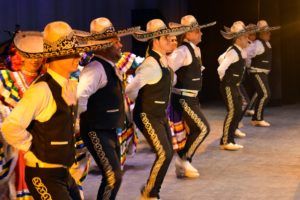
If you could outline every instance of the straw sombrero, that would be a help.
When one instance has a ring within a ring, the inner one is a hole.
[[[193,29],[199,28],[201,29],[213,26],[216,24],[216,21],[209,23],[201,25],[200,25],[196,19],[193,15],[187,15],[181,18],[181,20],[180,25],[179,23],[171,22],[169,23],[169,27],[173,28],[178,27],[189,27],[190,29],[191,30],[195,30]]]
[[[160,19],[153,19],[148,22],[146,26],[146,31],[143,31],[141,30],[133,34],[134,38],[140,41],[145,42],[151,39],[156,38],[161,36],[172,35],[179,35],[184,33],[190,30],[190,27],[186,27],[186,26],[170,28],[166,26],[166,24]]]
[[[235,21],[231,27],[232,28],[225,28],[224,26],[225,31],[220,31],[222,36],[226,39],[233,39],[239,37],[243,35],[247,35],[248,34],[257,32],[258,29],[256,28],[246,28],[246,27],[242,21]]]
[[[24,31],[17,33],[14,39],[14,43],[17,49],[24,57],[31,58],[44,58],[59,57],[79,54],[85,52],[94,51],[98,50],[112,46],[113,42],[110,40],[95,41],[91,41],[83,39],[85,37],[84,32],[78,32],[73,30],[66,22],[59,21],[49,23],[45,28],[44,32],[30,31]]]
[[[267,32],[277,30],[281,28],[282,27],[278,26],[270,27],[266,21],[265,20],[261,20],[257,22],[257,26],[259,30],[259,32]]]
[[[93,40],[98,40],[111,38],[116,37],[123,37],[129,35],[131,35],[136,32],[140,30],[140,26],[132,27],[124,29],[116,30],[110,20],[104,17],[100,17],[93,20],[92,21],[90,24],[90,35],[88,38],[88,39]]]

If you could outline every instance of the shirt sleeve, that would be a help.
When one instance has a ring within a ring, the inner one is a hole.
[[[187,53],[189,53],[187,47],[185,46],[181,46],[179,47],[173,51],[173,53],[167,57],[168,61],[168,64],[171,69],[175,72],[180,68],[183,66],[190,64],[192,60],[191,59],[189,64],[187,60],[189,58]]]
[[[47,83],[41,82],[33,85],[25,92],[23,97],[12,111],[9,116],[5,119],[1,129],[3,136],[7,143],[20,150],[28,151],[31,146],[32,136],[26,129],[30,125],[31,121],[35,119],[47,106],[52,95]]]
[[[105,87],[107,83],[107,77],[104,68],[102,64],[96,61],[93,61],[84,68],[81,73],[79,77],[79,82],[77,88],[78,108],[78,115],[83,112],[87,110],[87,104],[89,97],[93,94],[99,89]]]
[[[147,84],[154,84],[158,82],[162,77],[162,73],[159,65],[155,59],[151,57],[147,57],[145,60],[137,70],[135,76],[130,84],[128,84],[125,90],[126,95],[132,100],[135,100],[138,94],[138,92],[141,88]]]
[[[221,59],[221,61],[219,57],[220,63],[220,64],[217,70],[219,75],[220,80],[222,80],[224,76],[226,71],[231,64],[236,60],[237,54],[233,49],[230,50],[224,55],[224,59]],[[223,55],[222,53],[221,57]]]
[[[253,43],[255,44],[254,54],[253,58],[254,57],[258,55],[260,55],[264,53],[265,49],[261,41],[257,40]]]

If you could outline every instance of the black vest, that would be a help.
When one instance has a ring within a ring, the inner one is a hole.
[[[266,42],[262,40],[259,41],[261,41],[263,45],[265,50],[264,53],[261,54],[256,56],[252,59],[252,63],[251,66],[258,68],[270,70],[271,69],[272,61],[272,48],[270,48],[268,47]]]
[[[75,159],[74,135],[75,115],[75,106],[68,106],[62,97],[62,89],[60,85],[47,73],[39,78],[36,82],[45,82],[48,84],[57,107],[56,111],[53,115],[48,121],[44,122],[40,122],[36,120],[33,120],[27,129],[32,135],[32,144],[30,149],[35,155],[38,159],[44,162],[50,163],[59,164],[70,166],[74,163]]]
[[[202,74],[201,70],[202,64],[201,58],[196,58],[195,53],[193,48],[189,43],[185,42],[182,44],[185,45],[189,50],[192,56],[192,60],[191,64],[182,67],[175,72],[177,76],[177,84],[176,82],[175,88],[182,89],[196,90],[200,91],[202,86]]]
[[[245,59],[242,58],[241,52],[237,47],[233,45],[229,51],[232,49],[233,49],[237,52],[239,59],[237,62],[231,64],[226,71],[224,76],[222,80],[223,83],[230,84],[234,84],[234,85],[238,84],[242,81],[244,72],[245,70]]]
[[[173,76],[171,69],[167,67],[162,67],[162,65],[160,62],[160,55],[155,52],[151,50],[149,53],[149,56],[153,57],[157,62],[159,65],[162,72],[162,77],[157,83],[153,84],[148,84],[142,87],[139,91],[135,104],[134,113],[137,114],[143,112],[150,114],[153,116],[160,117],[165,117],[166,115],[166,111],[169,101],[172,84],[172,74]]]
[[[107,62],[100,58],[94,57],[93,60],[101,63],[105,71],[107,78],[107,83],[105,87],[101,88],[89,97],[87,105],[87,110],[85,116],[87,121],[92,129],[106,129],[123,128],[125,124],[125,117],[124,102],[122,82],[120,80],[117,76],[114,68]]]

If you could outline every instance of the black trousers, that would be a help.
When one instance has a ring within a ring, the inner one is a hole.
[[[257,120],[259,121],[264,119],[264,110],[265,106],[268,102],[270,98],[271,92],[270,94],[270,89],[268,79],[268,74],[262,73],[251,73],[252,78],[254,86],[255,86],[255,93],[257,94],[256,103],[254,109],[255,109],[255,113],[252,118],[252,120]]]
[[[248,108],[248,109],[253,110],[254,110],[254,108],[257,102],[257,93],[255,92],[252,97],[249,103]]]
[[[80,124],[81,137],[89,151],[93,157],[99,168],[102,172],[102,176],[103,175],[101,184],[98,190],[97,200],[114,200],[121,185],[122,179],[122,173],[120,159],[120,147],[117,136],[116,129],[106,130],[94,130],[90,129],[86,123],[82,120]]]
[[[226,105],[227,110],[227,114],[224,122],[223,129],[223,135],[220,142],[221,145],[231,143],[235,143],[234,138],[235,134],[234,134],[236,129],[238,128],[238,125],[242,118],[243,114],[242,101],[242,97],[240,93],[239,86],[236,84],[230,84],[223,82],[221,82],[220,86],[220,90],[223,98]]]
[[[197,149],[207,136],[209,134],[210,130],[209,124],[201,110],[199,100],[197,97],[188,97],[175,94],[172,94],[171,102],[174,109],[178,110],[182,114],[182,118],[186,125],[189,133],[187,137],[186,143],[183,149],[182,149],[177,152],[180,157],[188,160],[191,162],[193,156]]]
[[[31,194],[35,200],[43,200],[47,199],[51,200],[58,200],[62,199],[67,200],[79,200],[81,199],[79,191],[77,186],[74,180],[71,176],[68,169],[64,168],[39,168],[25,167],[25,180]]]
[[[134,119],[135,123],[139,129],[143,134],[149,144],[156,155],[156,158],[153,165],[148,179],[146,184],[142,190],[142,195],[145,197],[154,197],[159,198],[160,189],[167,171],[172,159],[173,155],[173,149],[171,139],[171,134],[168,122],[166,116],[162,117],[154,117],[153,115],[142,112],[134,112]]]

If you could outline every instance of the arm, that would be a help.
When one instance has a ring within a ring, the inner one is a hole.
[[[136,76],[133,78],[131,83],[127,85],[125,92],[128,97],[133,101],[137,96],[140,89],[147,84],[154,84],[158,82],[161,79],[162,75],[161,69],[155,59],[151,57],[147,57],[145,61],[140,65],[136,72]]]
[[[179,48],[175,49],[173,53],[167,57],[168,61],[168,64],[171,69],[175,72],[180,68],[183,66],[187,65],[189,65],[185,63],[187,58],[187,52],[188,50],[186,46],[180,46]]]
[[[107,83],[107,77],[104,69],[101,63],[97,62],[98,61],[93,61],[83,69],[80,75],[77,89],[78,107],[78,116],[87,109],[87,104],[89,97],[93,94],[99,89],[105,87]]]
[[[2,126],[2,130],[3,136],[7,143],[20,150],[28,151],[31,145],[32,135],[25,129],[30,125],[31,121],[35,119],[47,106],[49,102],[49,100],[52,96],[51,92],[47,84],[43,82],[38,83],[33,85],[24,93],[24,97],[20,100],[16,106],[5,120]]]
[[[217,59],[220,60],[220,64],[217,70],[219,75],[220,80],[222,80],[224,76],[226,71],[231,64],[233,63],[237,56],[236,52],[233,50],[229,50],[225,55],[224,59],[219,59],[221,58]],[[222,53],[221,57],[223,55]]]

